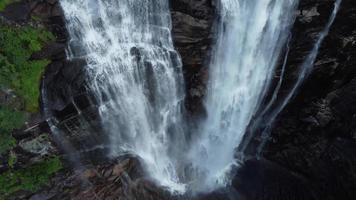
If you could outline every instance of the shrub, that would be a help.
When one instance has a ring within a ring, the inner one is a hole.
[[[48,159],[44,161],[33,165],[27,168],[16,170],[11,170],[4,173],[0,175],[0,199],[4,199],[13,193],[17,191],[24,190],[28,191],[35,192],[45,185],[49,183],[50,178],[57,172],[63,168],[61,161],[58,157],[54,157]]]

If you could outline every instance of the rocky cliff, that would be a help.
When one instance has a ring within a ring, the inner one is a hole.
[[[351,0],[343,0],[340,10],[328,36],[323,43],[315,63],[313,72],[300,89],[297,95],[280,115],[273,129],[269,144],[263,153],[265,157],[279,164],[294,173],[302,177],[313,191],[316,199],[352,199],[356,197],[355,165],[356,157],[355,117],[356,111],[355,106],[355,80],[356,76],[355,59],[355,21],[356,17],[355,2]],[[293,39],[288,64],[287,82],[297,75],[292,73],[305,57],[316,37],[327,21],[333,8],[334,1],[309,1],[305,0],[300,3],[299,14],[293,32]]]

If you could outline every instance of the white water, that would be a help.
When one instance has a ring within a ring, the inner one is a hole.
[[[218,30],[218,39],[215,49],[214,56],[210,65],[210,81],[208,87],[208,94],[205,102],[208,113],[208,117],[201,126],[200,135],[196,139],[196,145],[191,151],[189,157],[197,171],[203,175],[198,175],[198,184],[201,190],[211,189],[228,183],[225,175],[235,163],[234,152],[241,142],[247,127],[264,97],[268,89],[283,46],[288,38],[290,28],[294,21],[294,12],[298,1],[292,0],[221,0],[219,7],[220,15]]]
[[[86,59],[87,63],[88,87],[94,94],[99,105],[102,124],[110,141],[109,147],[113,157],[128,152],[134,153],[142,158],[149,174],[163,185],[179,191],[183,190],[184,186],[180,184],[176,171],[177,161],[179,157],[177,151],[184,151],[185,142],[183,132],[183,123],[181,117],[181,104],[184,97],[184,87],[181,68],[181,61],[173,46],[171,36],[171,22],[168,0],[61,0],[61,4],[65,13],[67,24],[67,28],[70,34],[69,51],[69,58],[75,58],[80,57]]]

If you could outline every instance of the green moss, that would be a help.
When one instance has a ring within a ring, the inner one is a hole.
[[[33,61],[29,60],[32,54],[38,51],[49,41],[53,40],[54,36],[49,32],[42,29],[27,26],[25,27],[15,27],[1,26],[0,24],[0,85],[11,88],[25,100],[25,106],[27,111],[32,112],[36,112],[38,109],[39,87],[41,74],[43,73],[45,67],[49,64],[49,60],[41,60]]]
[[[0,154],[1,154],[7,151],[17,144],[15,140],[11,135],[12,130],[21,127],[25,121],[25,116],[22,112],[18,112],[13,110],[12,109],[0,106]]]
[[[38,190],[43,186],[48,184],[51,177],[57,172],[63,168],[61,161],[58,157],[54,157],[37,164],[35,164],[27,168],[18,170],[9,171],[4,173],[0,175],[0,199],[6,199],[8,196],[17,191],[24,190],[34,192]]]
[[[15,2],[20,1],[18,0],[0,0],[0,12],[4,10],[6,7],[8,5]]]

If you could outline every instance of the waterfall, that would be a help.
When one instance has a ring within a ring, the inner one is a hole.
[[[183,117],[184,84],[180,57],[174,48],[171,35],[171,19],[168,0],[60,0],[65,16],[70,37],[67,53],[69,59],[86,59],[86,87],[93,96],[100,114],[100,122],[103,128],[103,136],[108,138],[108,144],[104,144],[110,151],[112,157],[130,153],[140,157],[149,175],[161,184],[175,191],[185,191],[187,183],[192,191],[208,191],[229,183],[229,175],[233,168],[239,165],[236,153],[248,128],[258,111],[262,110],[263,115],[272,113],[267,122],[271,124],[278,114],[287,104],[304,79],[309,75],[321,44],[335,18],[341,0],[337,0],[334,11],[329,22],[319,37],[313,50],[300,68],[300,75],[296,83],[279,106],[274,111],[270,112],[280,90],[288,58],[290,31],[295,19],[295,11],[298,0],[220,0],[217,6],[219,16],[215,24],[217,38],[209,68],[209,79],[207,95],[204,101],[208,116],[199,125],[199,130],[186,141],[185,123]],[[264,100],[271,86],[276,67],[280,60],[283,61],[281,76],[269,102],[261,109]],[[285,45],[287,45],[285,59],[281,58]]]
[[[86,60],[87,88],[94,96],[99,108],[101,123],[105,134],[109,139],[110,143],[108,145],[112,156],[117,156],[126,153],[132,153],[139,156],[143,160],[149,174],[163,185],[179,191],[184,189],[183,185],[179,183],[176,167],[179,159],[178,152],[183,151],[185,143],[181,107],[184,96],[184,87],[180,57],[174,49],[171,34],[171,21],[168,0],[61,0],[61,5],[64,11],[67,23],[67,27],[70,37],[68,52],[69,59],[80,58]]]
[[[234,165],[237,165],[234,160],[236,149],[240,144],[250,122],[256,112],[267,92],[282,50],[288,38],[291,26],[294,21],[297,1],[293,0],[221,0],[218,8],[220,15],[217,25],[217,41],[209,70],[210,74],[210,81],[208,85],[208,93],[205,101],[208,117],[200,126],[199,135],[195,140],[195,145],[190,152],[189,158],[196,170],[200,189],[212,189],[227,183],[226,175]]]

